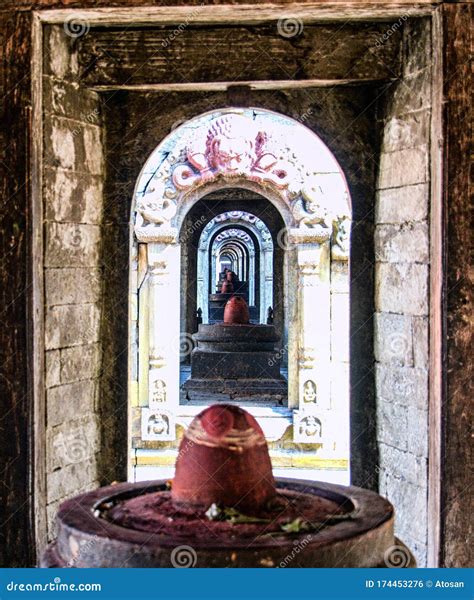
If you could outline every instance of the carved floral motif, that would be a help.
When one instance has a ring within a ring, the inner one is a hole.
[[[332,260],[341,260],[346,261],[349,259],[350,249],[350,242],[351,220],[346,216],[342,216],[337,218],[334,225],[333,239],[333,243],[331,247]]]
[[[227,239],[236,238],[242,240],[248,244],[252,244],[252,240],[248,233],[243,230],[239,229],[235,229],[231,229],[225,230],[218,234],[215,239],[215,243],[218,243]]]

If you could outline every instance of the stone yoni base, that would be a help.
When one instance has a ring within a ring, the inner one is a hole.
[[[394,512],[389,502],[373,492],[357,488],[317,482],[276,478],[276,490],[279,498],[291,498],[297,505],[299,514],[315,516],[307,522],[321,524],[307,530],[302,529],[289,534],[279,527],[273,527],[272,535],[268,535],[268,523],[227,524],[217,521],[205,521],[205,536],[202,532],[205,517],[198,512],[189,526],[189,510],[184,516],[179,513],[179,506],[167,508],[168,481],[159,481],[136,484],[123,483],[95,490],[64,502],[60,507],[57,518],[58,532],[57,541],[49,546],[40,559],[40,566],[48,568],[99,568],[116,567],[139,568],[176,567],[176,547],[191,548],[191,567],[244,568],[327,568],[416,567],[415,562],[409,550],[395,538],[393,530]],[[145,511],[140,506],[152,493],[155,499]]]
[[[191,378],[183,384],[182,389],[185,393],[185,400],[213,402],[219,401],[262,402],[279,405],[287,405],[287,381],[280,375],[280,360],[281,354],[276,347],[279,337],[273,325],[228,324],[200,324],[198,333],[192,336],[196,346],[191,355]]]

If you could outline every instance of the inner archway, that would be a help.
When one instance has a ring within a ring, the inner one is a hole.
[[[182,278],[182,287],[188,291],[183,296],[186,306],[186,325],[181,324],[181,332],[193,332],[196,311],[202,310],[202,323],[209,323],[209,294],[215,291],[220,279],[217,265],[219,252],[228,250],[228,266],[231,267],[232,244],[240,245],[242,252],[248,254],[248,267],[244,266],[244,281],[248,283],[248,303],[252,309],[252,322],[266,323],[268,315],[268,308],[272,308],[275,323],[281,328],[283,323],[283,307],[280,302],[275,303],[273,299],[284,297],[282,287],[284,251],[278,244],[278,233],[285,227],[279,211],[266,199],[261,195],[241,189],[229,188],[206,196],[194,205],[183,224],[180,239],[182,246],[181,258],[183,262],[182,273],[187,269],[188,275]],[[198,222],[200,226],[192,226]]]
[[[272,304],[260,301],[257,319],[261,322],[265,310],[272,309],[275,324],[281,331],[282,346],[274,349],[279,359],[288,356],[288,395],[284,410],[261,412],[257,406],[254,412],[276,453],[292,451],[292,465],[297,466],[299,454],[306,454],[306,460],[348,462],[349,388],[349,279],[348,270],[351,211],[345,178],[332,154],[313,132],[292,119],[261,109],[224,109],[198,117],[175,129],[156,149],[147,162],[137,183],[134,214],[134,231],[141,272],[137,276],[136,303],[139,309],[135,319],[138,332],[137,389],[140,412],[140,435],[147,448],[162,448],[163,441],[176,448],[180,427],[188,424],[192,414],[179,406],[180,365],[184,355],[192,351],[192,335],[204,310],[198,304],[198,261],[201,233],[210,221],[201,211],[199,203],[240,190],[239,202],[231,199],[226,212],[244,210],[255,216],[254,204],[245,204],[245,194],[260,198],[278,215],[280,226],[270,231],[273,245],[273,276],[276,272],[276,255],[280,256],[282,277],[273,277]],[[241,240],[230,244],[222,243],[222,258],[239,268],[243,274],[250,272],[250,244],[244,252]],[[213,285],[212,260],[208,262],[207,282]],[[213,234],[214,241],[228,228]]]

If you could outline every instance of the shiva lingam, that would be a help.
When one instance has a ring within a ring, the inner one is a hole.
[[[241,288],[246,286],[247,282],[240,281],[238,275],[234,272],[226,268],[224,271],[219,274],[219,281],[217,285],[217,290],[216,288],[217,293],[223,292],[223,286],[225,286],[226,282],[232,283],[232,285],[237,292],[242,292]]]
[[[226,401],[233,400],[241,402],[258,400],[260,403],[283,404],[287,396],[287,382],[280,374],[281,353],[275,348],[280,340],[274,325],[254,324],[250,323],[249,308],[245,300],[240,296],[232,296],[224,307],[223,322],[211,324],[199,324],[197,333],[192,336],[195,346],[191,356],[191,376],[182,386],[188,400],[205,401]]]
[[[224,309],[226,304],[232,297],[237,296],[243,298],[248,302],[248,282],[244,282],[240,281],[237,275],[232,271],[225,269],[220,275],[216,293],[209,294],[209,322],[212,324],[222,321]]]
[[[267,445],[262,429],[251,414],[234,405],[211,405],[193,419],[180,444],[174,480],[132,484],[124,483],[97,489],[64,502],[57,515],[58,537],[46,550],[40,562],[42,567],[251,567],[349,567],[416,566],[407,548],[393,537],[394,510],[390,503],[374,492],[352,487],[290,479],[274,479]],[[395,547],[398,565],[390,564]]]

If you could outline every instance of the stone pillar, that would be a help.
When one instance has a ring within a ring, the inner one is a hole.
[[[209,310],[208,297],[210,292],[209,287],[209,263],[207,259],[208,258],[206,248],[199,248],[198,252],[197,273],[197,308],[202,308],[202,313],[203,323],[208,323],[208,314]]]
[[[181,341],[179,335],[180,291],[180,247],[178,243],[150,243],[148,247],[149,283],[149,300],[150,304],[149,323],[149,344],[148,409],[142,409],[142,439],[147,440],[174,440],[176,435],[175,428],[175,416],[179,401],[178,391],[179,387],[180,353]]]
[[[249,290],[249,305],[254,307],[255,301],[255,252],[252,248],[249,251],[249,272],[248,276]]]
[[[348,457],[349,453],[349,420],[350,408],[349,404],[350,394],[350,378],[349,374],[350,362],[350,288],[349,253],[350,223],[349,218],[337,221],[331,249],[331,273],[330,277],[331,283],[331,390],[330,409],[331,419],[334,424],[331,442],[338,458]]]
[[[298,395],[297,409],[294,413],[294,440],[298,442],[322,444],[327,434],[327,422],[324,416],[330,408],[331,374],[331,325],[330,282],[330,246],[328,234],[317,236],[310,231],[293,230],[289,240],[296,244],[297,274],[295,297],[298,338],[292,342],[297,344],[297,368],[295,387]]]
[[[273,296],[273,245],[271,244],[265,243],[262,248],[261,255],[261,266],[260,289],[261,306],[260,307],[260,323],[266,323],[267,311],[269,306],[274,307]]]
[[[214,249],[212,253],[211,264],[211,282],[212,288],[209,293],[215,293],[216,289],[216,286],[218,282],[218,276],[219,276],[217,264],[218,258],[217,252]]]

